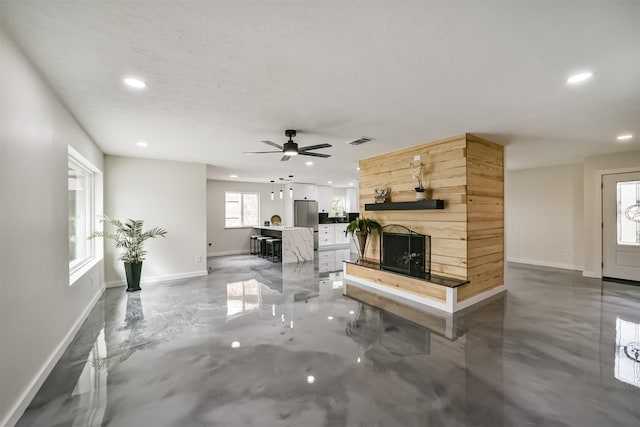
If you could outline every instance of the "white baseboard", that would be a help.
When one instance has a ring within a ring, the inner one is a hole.
[[[5,419],[0,421],[0,426],[14,426],[18,421],[38,391],[74,338],[88,316],[104,292],[104,288],[101,288],[94,296],[86,308],[62,341],[50,356],[35,376],[25,391],[10,411]]]
[[[527,264],[533,265],[571,270],[582,271],[583,267],[581,266],[570,264],[551,262],[539,260],[528,259],[508,257],[506,262],[511,262]]]
[[[499,285],[501,286],[496,287],[465,300],[461,302],[456,303],[455,307],[457,311],[469,307],[503,292],[506,291],[506,287],[503,285]]]
[[[183,273],[164,275],[147,277],[143,277],[140,282],[142,284],[156,283],[164,281],[174,280],[194,277],[207,276],[209,272],[206,270],[201,270],[197,271]],[[105,283],[105,288],[109,288],[126,286],[126,280],[121,280],[119,281],[113,281]]]
[[[235,255],[250,254],[250,250],[233,250],[231,251],[208,252],[206,257],[224,256],[231,255]]]
[[[602,278],[602,274],[594,271],[590,271],[584,270],[582,274],[584,276],[582,277],[597,278]]]

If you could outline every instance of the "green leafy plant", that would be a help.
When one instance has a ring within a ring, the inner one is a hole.
[[[111,239],[115,241],[115,247],[122,250],[122,254],[120,259],[126,263],[138,263],[143,261],[147,252],[143,250],[143,244],[148,239],[160,236],[164,238],[168,231],[158,227],[143,231],[143,225],[144,221],[138,220],[128,219],[124,222],[104,216],[100,222],[111,224],[115,229],[115,233],[105,232],[94,232],[88,238],[90,239],[100,237]]]
[[[350,222],[347,227],[345,231],[345,235],[350,234],[370,234],[375,231],[379,231],[381,229],[381,225],[377,221],[367,218],[361,217],[363,218],[357,218]]]
[[[357,240],[359,248],[360,259],[364,259],[364,255],[366,251],[367,237],[375,231],[381,231],[381,225],[377,221],[367,218],[362,217],[355,219],[349,223],[345,231],[345,235],[350,234],[357,237]]]

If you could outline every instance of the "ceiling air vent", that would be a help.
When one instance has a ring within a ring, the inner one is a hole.
[[[348,142],[348,144],[353,145],[355,146],[360,145],[373,140],[373,138],[365,137],[361,137],[361,138]]]

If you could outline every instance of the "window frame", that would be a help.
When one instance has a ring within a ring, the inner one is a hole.
[[[101,200],[101,191],[102,179],[101,172],[89,161],[77,151],[68,145],[67,166],[67,192],[70,192],[68,169],[72,166],[83,171],[87,177],[87,188],[85,213],[86,217],[86,225],[85,230],[87,236],[95,231],[100,231],[101,227],[96,220],[97,216],[97,210],[102,207]],[[73,260],[69,260],[69,286],[72,285],[90,269],[98,263],[103,257],[103,253],[102,246],[96,244],[96,239],[91,239],[87,241],[87,255],[81,259]],[[67,221],[67,234],[69,240],[70,238],[69,221]],[[68,209],[67,215],[71,214]],[[76,245],[80,242],[75,242]]]
[[[224,202],[225,218],[224,229],[231,229],[252,228],[260,226],[261,193],[257,192],[229,191],[225,191]],[[228,225],[227,222],[227,194],[240,194],[240,225],[236,226]],[[257,213],[256,224],[244,224],[244,199],[245,195],[251,195],[256,197],[257,201]]]
[[[345,201],[345,196],[343,195],[333,195],[331,199],[330,211],[329,212],[329,217],[335,218],[336,217],[341,217],[340,213],[341,214],[344,214],[346,211]],[[338,215],[334,215],[333,206],[335,200],[340,200],[342,211],[338,213],[337,211]]]

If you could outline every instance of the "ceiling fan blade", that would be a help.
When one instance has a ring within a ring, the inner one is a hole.
[[[261,142],[272,146],[281,150],[283,150],[283,147],[280,145],[270,141],[261,141]]]
[[[288,161],[290,158],[290,156],[286,156],[286,155],[282,157],[281,160],[282,161]]]
[[[274,153],[281,153],[281,151],[262,151],[260,152],[242,152],[242,154],[257,154]]]
[[[323,143],[325,144],[311,145],[313,146],[300,147],[298,151],[316,150],[314,149],[329,148],[333,146],[331,144]]]
[[[328,158],[332,156],[328,154],[317,153],[307,152],[301,152],[303,151],[299,152],[299,155],[311,156],[316,157]]]

